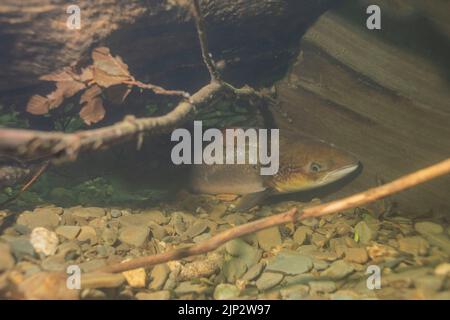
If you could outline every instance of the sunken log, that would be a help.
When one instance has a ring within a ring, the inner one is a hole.
[[[360,13],[358,21],[353,20],[355,9],[364,14],[364,8],[356,6],[351,0],[349,5],[327,12],[309,29],[302,39],[299,57],[286,78],[277,85],[281,107],[286,115],[276,114],[280,126],[312,135],[333,143],[355,154],[363,162],[364,170],[358,178],[339,192],[330,196],[335,198],[374,186],[378,177],[388,182],[402,175],[450,157],[450,92],[448,59],[450,55],[446,27],[437,28],[436,19],[429,19],[430,24],[423,23],[420,17],[409,15],[412,20],[405,21],[405,15],[400,19],[384,14],[382,31],[371,31],[365,28],[364,15]],[[450,213],[450,177],[446,176],[395,196],[394,200],[405,214],[428,214],[431,208],[437,214],[448,218]],[[382,3],[385,1],[371,1],[371,3]],[[444,2],[431,2],[437,5]]]

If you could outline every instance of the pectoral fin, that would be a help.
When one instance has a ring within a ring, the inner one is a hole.
[[[259,204],[271,194],[271,190],[269,189],[265,189],[265,190],[257,192],[244,195],[239,201],[236,206],[236,210],[240,212],[248,210]]]

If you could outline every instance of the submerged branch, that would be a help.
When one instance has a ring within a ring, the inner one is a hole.
[[[228,241],[271,227],[312,217],[317,217],[339,212],[343,210],[352,208],[369,203],[420,184],[440,176],[450,173],[450,158],[439,163],[399,178],[391,182],[378,187],[372,188],[348,197],[312,207],[306,208],[299,212],[294,208],[286,212],[241,225],[222,232],[207,240],[187,248],[182,248],[162,253],[155,255],[142,257],[130,260],[126,262],[115,264],[101,268],[98,272],[114,273],[121,272],[143,267],[149,267],[158,264],[187,257],[206,253],[216,249]]]

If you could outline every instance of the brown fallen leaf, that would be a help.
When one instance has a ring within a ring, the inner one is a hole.
[[[82,95],[80,98],[80,104],[83,104],[99,96],[102,92],[101,88],[99,86],[95,85],[94,85],[90,87],[82,94]]]
[[[40,95],[33,95],[28,102],[28,103],[26,107],[26,111],[34,115],[42,115],[48,113],[49,109],[49,102],[47,98]]]
[[[79,114],[86,124],[89,125],[93,123],[96,123],[103,119],[105,115],[105,110],[103,105],[102,100],[100,97],[96,97],[91,100],[87,101],[87,103],[81,109]]]
[[[41,80],[58,82],[61,81],[73,81],[75,76],[74,72],[68,67],[61,69],[52,73],[42,76],[39,79]]]
[[[122,60],[119,56],[114,57],[110,54],[110,50],[105,47],[100,47],[95,49],[92,54],[92,58],[94,63],[93,74],[95,82],[102,87],[106,88],[115,85],[121,84],[128,81],[133,81],[134,79],[129,72],[128,67]]]

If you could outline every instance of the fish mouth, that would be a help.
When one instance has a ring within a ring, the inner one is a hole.
[[[341,179],[353,173],[360,168],[360,164],[358,161],[358,163],[339,168],[328,173],[320,180],[319,184],[322,185],[326,185]]]

